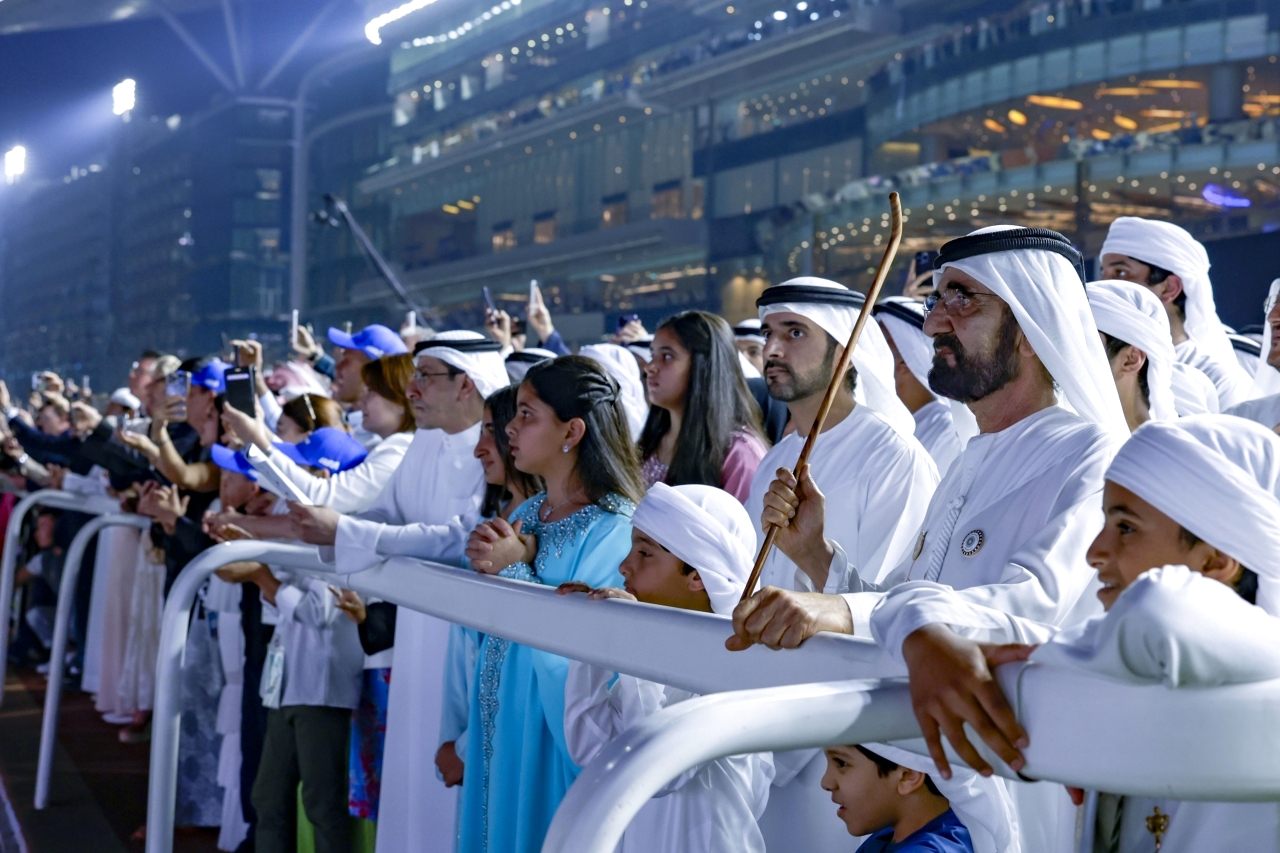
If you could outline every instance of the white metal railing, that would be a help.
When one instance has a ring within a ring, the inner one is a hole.
[[[393,603],[524,644],[703,694],[811,682],[837,675],[868,678],[902,673],[901,668],[868,639],[831,635],[816,636],[794,653],[783,655],[759,648],[729,653],[722,644],[732,631],[725,617],[624,601],[588,602],[584,596],[559,596],[549,587],[488,576],[415,559],[394,558],[366,571],[342,576],[341,585]],[[146,853],[171,853],[178,749],[178,677],[191,604],[199,587],[216,569],[231,562],[256,561],[334,577],[337,567],[319,562],[316,548],[278,543],[240,541],[216,546],[199,555],[180,573],[166,600],[156,680],[155,709],[153,715]]]
[[[919,735],[906,688],[899,679],[904,671],[868,639],[820,634],[788,653],[757,648],[733,654],[723,648],[730,627],[723,617],[628,602],[590,602],[581,596],[560,597],[549,587],[496,578],[418,560],[397,557],[366,571],[342,576],[340,583],[362,593],[534,647],[706,695],[661,711],[618,739],[585,769],[559,810],[544,848],[547,853],[608,853],[638,808],[672,777],[708,759],[747,752],[803,748],[870,740],[899,740]],[[1280,768],[1272,759],[1280,745],[1273,721],[1280,716],[1280,681],[1183,690],[1123,684],[1077,672],[1016,663],[996,673],[1032,740],[1024,773],[1033,778],[1126,794],[1221,801],[1280,799]],[[147,853],[171,852],[178,743],[178,675],[192,601],[197,589],[217,567],[248,559],[334,577],[337,567],[319,562],[316,549],[297,545],[237,541],[217,546],[195,558],[178,577],[167,599],[156,679],[147,834]],[[1232,725],[1186,737],[1187,721],[1230,714]],[[978,749],[1005,775],[1017,777],[981,745]],[[834,675],[863,681],[815,684]]]
[[[11,609],[17,558],[21,549],[19,538],[25,517],[32,508],[42,506],[82,512],[95,515],[120,512],[118,502],[106,497],[82,495],[59,490],[45,489],[27,495],[16,504],[9,518],[2,554],[0,554],[0,604],[8,615]],[[9,643],[9,626],[6,620],[0,633],[0,662],[6,662]],[[4,692],[0,691],[0,703]]]
[[[97,516],[86,523],[74,537],[67,552],[57,598],[56,615],[42,722],[34,801],[35,809],[44,809],[47,805],[56,741],[67,642],[76,594],[77,579],[83,567],[84,553],[91,539],[106,527],[127,526],[143,531],[149,530],[152,523],[150,518],[132,514],[111,513]]]
[[[1274,759],[1280,741],[1274,722],[1280,712],[1280,680],[1205,688],[1170,689],[1160,685],[1131,685],[1070,670],[1020,663],[1001,666],[996,674],[1030,740],[1022,777],[1121,794],[1214,802],[1280,800],[1280,769]],[[661,710],[608,745],[574,782],[556,814],[543,847],[544,853],[611,853],[635,813],[669,780],[705,761],[736,754],[898,739],[920,735],[904,683],[865,681],[737,692],[695,699]],[[970,740],[1001,775],[1018,778],[968,729]],[[1188,728],[1189,721],[1226,718],[1232,725]]]

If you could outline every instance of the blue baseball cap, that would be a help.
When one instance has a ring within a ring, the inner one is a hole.
[[[191,385],[205,388],[217,394],[223,394],[226,390],[225,375],[226,371],[232,369],[231,365],[215,357],[201,369],[191,375]]]
[[[354,334],[349,334],[335,327],[330,327],[327,335],[333,344],[345,349],[359,350],[371,359],[376,360],[386,355],[405,354],[409,350],[399,335],[387,327],[379,324],[373,324],[362,329]]]
[[[369,452],[362,444],[346,432],[332,427],[323,427],[316,430],[305,439],[297,444],[274,442],[273,446],[301,466],[321,468],[335,474],[357,466],[364,460]]]
[[[232,450],[224,445],[215,444],[210,448],[212,461],[222,469],[243,475],[255,482],[258,482],[258,474],[241,452]]]

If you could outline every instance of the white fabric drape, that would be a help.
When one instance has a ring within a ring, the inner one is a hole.
[[[1086,291],[1097,327],[1100,331],[1135,347],[1146,355],[1151,418],[1164,421],[1177,416],[1172,386],[1172,366],[1176,359],[1167,313],[1158,298],[1145,287],[1131,282],[1116,280],[1105,280],[1087,283]]]
[[[914,435],[914,420],[897,395],[894,379],[894,359],[881,330],[876,322],[868,322],[863,329],[852,358],[853,365],[858,375],[854,399],[878,412],[903,436]],[[798,302],[765,305],[759,309],[761,321],[772,314],[782,312],[798,314],[811,320],[830,335],[842,347],[846,344],[859,314],[859,309],[833,304]],[[815,277],[799,277],[787,281],[782,284],[849,290],[842,284]]]
[[[509,384],[509,380],[502,355],[499,351],[479,352],[463,351],[439,344],[443,342],[466,342],[487,341],[485,337],[479,333],[461,330],[452,330],[439,333],[431,339],[432,345],[415,353],[415,358],[424,355],[438,359],[467,374],[481,395],[486,398],[493,393]]]
[[[1068,405],[1083,418],[1104,427],[1118,443],[1127,439],[1129,432],[1107,360],[1079,274],[1066,258],[1054,252],[1034,249],[1020,249],[983,254],[946,263],[934,276],[935,287],[947,267],[957,268],[982,283],[1009,305],[1025,337],[1060,389]],[[1020,229],[1016,226],[993,226],[972,232],[971,236]]]

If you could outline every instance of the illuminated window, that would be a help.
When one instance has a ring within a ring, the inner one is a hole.
[[[652,209],[651,218],[683,218],[684,214],[683,203],[683,189],[681,180],[677,180],[655,185],[653,190]]]
[[[556,215],[554,211],[534,215],[534,242],[539,244],[550,243],[556,239],[557,231]]]
[[[515,234],[511,221],[496,224],[493,229],[492,244],[492,250],[496,253],[506,251],[516,247],[516,241]]]
[[[602,198],[602,228],[617,227],[626,223],[627,219],[627,200],[625,192]]]

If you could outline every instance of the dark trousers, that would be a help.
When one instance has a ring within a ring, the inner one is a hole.
[[[296,808],[298,782],[302,783],[302,802],[307,817],[314,827],[316,853],[350,853],[351,833],[348,810],[349,750],[351,726],[350,709],[314,706],[288,706],[269,710],[266,737],[251,800],[258,817],[255,839],[257,853],[296,853]]]
[[[242,585],[241,611],[243,632],[245,638],[244,689],[242,693],[241,720],[241,753],[240,792],[242,811],[249,828],[248,834],[236,853],[253,853],[257,818],[251,802],[251,795],[257,775],[267,725],[267,710],[262,706],[259,689],[267,648],[275,628],[261,623],[262,606],[259,588],[250,582]]]

